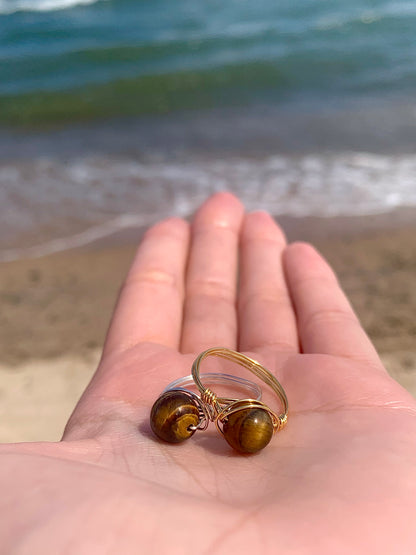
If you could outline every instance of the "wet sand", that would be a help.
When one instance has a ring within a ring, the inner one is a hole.
[[[127,270],[135,250],[130,233],[129,244],[98,245],[80,250],[68,251],[41,258],[5,263],[0,266],[0,434],[0,441],[56,440],[60,437],[66,420],[98,363],[101,348],[119,287]],[[388,370],[404,386],[416,396],[416,290],[414,286],[416,273],[415,227],[408,224],[382,227],[368,225],[368,218],[347,226],[335,226],[333,220],[306,222],[296,226],[293,222],[284,222],[290,239],[310,239],[325,255],[333,265],[365,328],[375,344]]]

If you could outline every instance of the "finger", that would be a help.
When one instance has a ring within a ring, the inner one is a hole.
[[[152,342],[178,348],[180,339],[184,291],[184,277],[189,241],[189,225],[181,219],[173,218],[157,224],[148,230],[144,237],[122,288],[106,341],[104,352],[124,350],[141,342]]]
[[[240,202],[229,193],[220,193],[210,198],[200,209],[195,216],[192,228],[190,254],[186,282],[186,292],[181,351],[186,352],[198,352],[213,346],[236,347],[237,319],[235,306],[237,274],[239,233],[244,211]]]
[[[284,234],[270,215],[261,211],[246,215],[243,225],[241,235],[240,283],[239,296],[239,350],[254,351],[261,348],[272,347],[280,351],[293,352],[298,352],[298,341],[296,319],[286,284],[282,264],[282,253],[286,245]]]
[[[337,355],[366,362],[376,366],[381,364],[375,349],[363,329],[349,302],[338,283],[336,276],[330,267],[311,245],[296,242],[285,250],[283,259],[289,288],[297,315],[299,334],[303,352]]]

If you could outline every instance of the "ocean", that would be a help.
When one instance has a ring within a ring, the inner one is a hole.
[[[191,0],[0,0],[0,261],[60,250],[89,242],[123,228],[146,225],[171,214],[188,216],[210,192],[226,189],[236,192],[249,209],[264,208],[276,215],[332,217],[381,213],[416,205],[416,2],[381,0],[367,1],[257,0]]]

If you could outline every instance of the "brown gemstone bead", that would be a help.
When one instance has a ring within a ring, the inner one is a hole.
[[[273,425],[272,420],[269,414],[266,410],[259,408],[247,408],[235,412],[229,415],[223,425],[224,436],[227,441],[233,448],[241,453],[254,453],[264,448],[270,441],[273,435]]]
[[[167,442],[174,443],[178,443],[192,436],[195,430],[189,429],[192,426],[197,426],[199,422],[199,411],[196,403],[187,395],[179,391],[167,391],[158,398],[154,404],[151,411],[150,420],[151,427],[156,436]]]

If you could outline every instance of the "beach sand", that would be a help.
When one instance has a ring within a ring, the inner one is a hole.
[[[0,441],[56,440],[60,438],[66,421],[99,362],[100,352],[119,288],[135,250],[130,233],[129,244],[121,242],[68,251],[41,258],[4,263],[0,268]],[[342,284],[388,370],[399,382],[416,396],[416,297],[415,278],[416,272],[415,227],[408,224],[368,225],[369,219],[363,217],[336,225],[333,220],[286,221],[289,239],[309,239],[324,253],[336,270]]]

